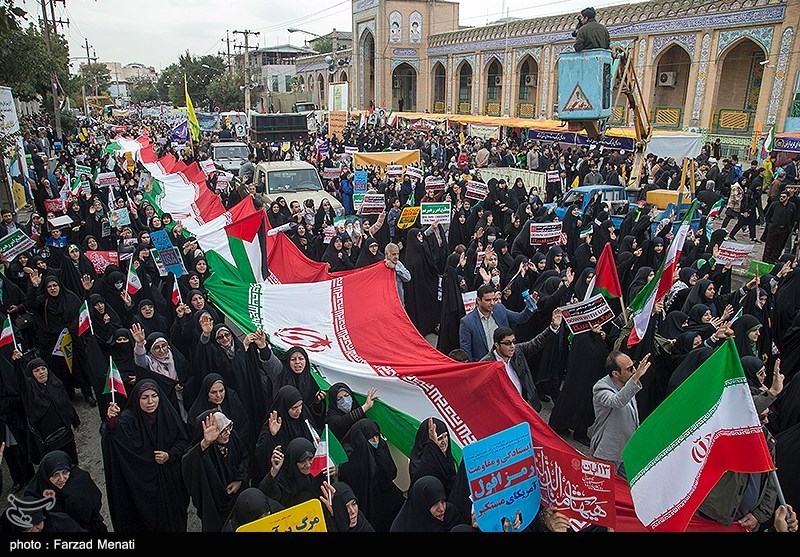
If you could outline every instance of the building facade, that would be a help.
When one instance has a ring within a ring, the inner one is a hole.
[[[676,0],[637,3],[598,9],[598,20],[609,28],[613,44],[630,49],[653,123],[657,128],[700,131],[709,139],[720,137],[723,144],[733,149],[749,145],[755,129],[793,131],[800,112],[800,61],[795,44],[800,18],[800,6],[787,0]],[[367,109],[373,100],[376,106],[405,111],[524,117],[533,119],[557,118],[558,60],[562,53],[572,51],[577,13],[531,19],[509,20],[481,27],[459,27],[459,3],[427,0],[352,0],[352,46],[344,73],[350,83],[350,105],[355,109]],[[327,82],[344,80],[338,69],[331,75],[322,56],[298,60],[298,77],[316,89],[323,107]],[[629,116],[621,100],[612,117],[615,123],[628,124]]]

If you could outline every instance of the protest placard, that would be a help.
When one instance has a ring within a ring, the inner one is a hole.
[[[326,244],[330,244],[330,243],[334,236],[336,232],[336,231],[335,227],[331,225],[324,228],[324,234],[323,243]]]
[[[547,171],[546,174],[546,181],[549,182],[559,182],[559,172],[554,170],[552,171]]]
[[[411,166],[406,166],[405,171],[405,175],[408,177],[415,177],[419,180],[422,180],[423,172],[419,167]]]
[[[113,225],[118,226],[126,226],[131,223],[129,211],[127,208],[122,208],[111,211],[110,216],[111,221]]]
[[[468,292],[462,292],[462,301],[464,306],[465,314],[469,314],[476,306],[477,295],[477,291],[472,291]]]
[[[114,172],[104,172],[97,175],[96,185],[99,187],[105,187],[119,185],[118,178]]]
[[[378,214],[384,211],[385,207],[385,198],[383,194],[377,193],[369,193],[365,194],[363,203],[361,209],[361,214]]]
[[[602,294],[598,294],[586,300],[564,306],[561,308],[564,320],[573,334],[579,334],[590,330],[593,325],[602,325],[610,320],[614,319],[614,314]]]
[[[390,164],[385,167],[386,176],[398,178],[403,175],[403,166],[396,164]]]
[[[91,193],[91,182],[87,181],[82,181],[81,183],[80,181],[80,186],[81,194],[82,194],[88,197]]]
[[[407,229],[411,227],[416,221],[420,213],[420,206],[412,206],[410,207],[405,207],[402,211],[400,216],[397,222],[397,228],[401,230]]]
[[[323,179],[335,179],[340,177],[342,171],[341,167],[325,167],[323,170]]]
[[[580,531],[590,525],[598,525],[616,529],[615,482],[613,464],[561,451],[548,446],[546,451],[537,446],[535,450],[535,461],[541,488],[541,503],[543,507],[552,509],[567,516],[573,529]]]
[[[421,214],[420,221],[422,225],[428,225],[436,223],[441,224],[449,224],[451,217],[451,202],[427,203],[421,203]]]
[[[140,175],[138,185],[140,191],[149,191],[150,184],[152,177],[148,172],[142,172]]]
[[[319,499],[313,499],[281,511],[275,512],[257,520],[243,525],[237,528],[236,532],[326,532],[326,525],[322,509],[322,505]]]
[[[208,159],[199,161],[199,165],[206,176],[210,176],[213,173],[217,171],[217,169],[213,160],[214,159]]]
[[[483,201],[488,194],[489,189],[487,185],[483,183],[470,180],[466,184],[466,197],[479,201]]]
[[[100,274],[104,272],[106,267],[111,264],[115,265],[119,265],[119,255],[117,251],[101,251],[86,251],[84,254],[92,264],[96,272]]]
[[[426,191],[430,194],[434,194],[444,190],[446,186],[445,180],[443,178],[435,176],[428,176],[425,180],[425,187]]]
[[[741,266],[746,261],[753,249],[754,245],[749,245],[737,243],[725,239],[719,247],[719,252],[714,258],[717,263],[725,264],[730,262],[732,266]]]
[[[366,193],[367,189],[368,176],[368,172],[365,170],[356,170],[354,173],[354,193],[359,194]]]
[[[152,231],[150,235],[152,244],[157,251],[161,261],[164,265],[166,270],[172,272],[176,278],[182,276],[186,271],[181,258],[179,254],[176,250],[169,237],[167,231],[163,230]]]
[[[333,221],[337,233],[346,233],[350,238],[355,239],[362,236],[362,221],[360,217],[353,215],[342,217],[335,217]]]
[[[76,164],[75,169],[76,177],[80,177],[83,175],[90,177],[92,176],[92,167],[80,164]]]
[[[359,151],[358,147],[354,146],[344,146],[344,153],[348,155],[351,155],[359,152]]]
[[[16,256],[36,245],[37,244],[21,230],[18,229],[0,239],[0,254],[4,254],[9,261],[13,260]],[[71,217],[65,216],[70,222],[72,222]]]
[[[49,219],[49,223],[53,226],[58,228],[67,226],[72,225],[73,221],[71,217],[67,215],[62,215],[64,216],[60,216],[54,217]]]
[[[354,193],[353,196],[353,200],[354,208],[356,213],[359,213],[363,204],[365,194],[363,193]]]
[[[48,199],[44,200],[44,206],[46,211],[56,213],[56,214],[64,212],[65,208],[65,203],[63,199],[57,198],[55,199]]]
[[[541,495],[530,428],[526,421],[497,433],[464,446],[462,453],[476,522],[482,532],[518,532],[523,530],[531,523],[539,509]]]
[[[555,221],[557,222],[534,223],[530,223],[530,245],[542,245],[550,243],[557,243],[560,239],[562,228],[562,221]]]
[[[226,189],[230,185],[233,175],[223,171],[218,173],[216,179],[216,190]]]

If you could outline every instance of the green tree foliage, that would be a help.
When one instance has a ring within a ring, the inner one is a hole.
[[[233,110],[240,111],[244,110],[244,91],[239,87],[243,84],[244,78],[243,73],[231,74],[223,74],[213,77],[207,88],[207,93],[212,107],[219,107],[221,111],[229,111]]]
[[[87,94],[96,95],[108,95],[111,82],[111,76],[108,67],[102,63],[90,63],[81,66],[81,73],[83,81],[86,86]]]
[[[132,82],[130,86],[130,90],[131,102],[137,104],[149,101],[154,101],[158,99],[157,85],[148,79],[139,79]]]
[[[196,110],[207,110],[210,100],[207,89],[213,79],[224,74],[224,61],[220,56],[206,55],[198,58],[187,51],[179,57],[177,62],[164,69],[159,76],[157,87],[159,99],[171,103],[176,106],[185,106],[184,76],[185,74],[189,93]]]
[[[45,39],[39,28],[30,25],[26,28],[4,30],[0,35],[0,83],[13,88],[15,97],[24,101],[33,100],[39,95],[46,100],[51,92],[51,77],[54,71],[62,84],[68,82],[68,50],[65,43],[56,36],[52,36],[51,53],[47,49]]]

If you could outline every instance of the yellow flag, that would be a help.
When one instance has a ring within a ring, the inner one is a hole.
[[[184,76],[185,92],[187,112],[189,126],[192,137],[195,141],[198,141],[200,137],[200,129],[193,105],[188,92],[188,84],[186,74]]]

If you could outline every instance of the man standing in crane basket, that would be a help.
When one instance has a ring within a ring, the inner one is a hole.
[[[576,38],[574,48],[576,52],[593,49],[610,49],[610,36],[606,27],[596,21],[596,10],[592,7],[587,7],[581,11],[581,15],[579,16],[576,30],[572,34]]]

